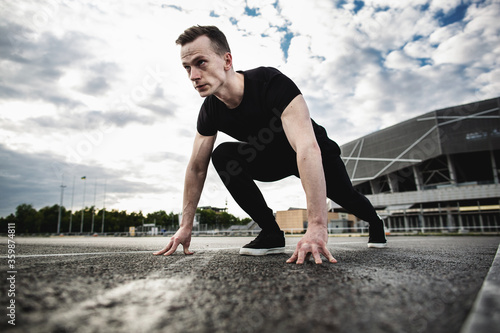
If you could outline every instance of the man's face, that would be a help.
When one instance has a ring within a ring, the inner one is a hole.
[[[181,47],[181,61],[188,74],[189,78],[193,84],[194,88],[198,91],[201,97],[205,97],[216,93],[223,84],[224,84],[226,76],[226,62],[223,56],[216,54],[211,46],[211,42],[209,38],[205,36],[200,36],[192,42]]]

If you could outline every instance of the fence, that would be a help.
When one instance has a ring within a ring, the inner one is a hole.
[[[466,233],[470,232],[477,233],[500,233],[500,210],[494,210],[472,211],[456,209],[409,209],[387,215],[382,214],[387,233]],[[235,229],[234,226],[229,228],[223,228],[220,226],[210,226],[201,224],[193,229],[193,236],[255,236],[260,232],[260,228],[245,229],[244,226]],[[368,223],[363,221],[359,221],[348,227],[334,227],[328,228],[329,235],[348,234],[368,234]],[[171,236],[177,231],[177,227],[170,226],[162,230],[159,226],[159,236]],[[290,228],[288,229],[281,229],[288,235],[297,235],[304,234],[307,229],[301,228]],[[132,236],[127,232],[122,232],[118,233],[107,233],[98,235],[113,236]],[[144,232],[136,231],[134,236],[153,236],[148,232]]]
[[[500,231],[500,216],[499,211],[464,211],[440,210],[442,211],[432,212],[408,211],[386,217],[385,222],[386,227],[392,231],[399,232],[417,231],[422,233],[429,232],[465,232],[469,231],[480,232],[496,232]]]

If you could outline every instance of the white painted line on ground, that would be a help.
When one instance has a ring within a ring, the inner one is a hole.
[[[123,254],[129,254],[152,253],[156,251],[152,250],[135,250],[137,251],[101,252],[95,252],[73,253],[63,253],[41,254],[36,254],[23,255],[21,254],[15,256],[18,258],[24,258],[47,257],[54,257],[75,256],[98,255]],[[194,253],[201,252],[211,251],[232,250],[238,250],[241,248],[238,246],[236,247],[221,247],[215,248],[191,249]],[[343,245],[360,244],[366,244],[366,241],[359,242],[332,242],[327,245],[331,246]],[[388,242],[390,248],[390,243],[398,242],[402,242],[404,240],[391,240]],[[294,249],[296,245],[287,245],[286,248],[292,248]],[[5,256],[0,256],[3,260],[8,257],[4,255]]]
[[[170,308],[180,296],[186,293],[198,272],[208,264],[215,255],[214,251],[205,256],[187,256],[168,265],[165,269],[174,268],[178,266],[189,266],[193,268],[186,275],[186,271],[167,278],[162,278],[161,272],[154,273],[145,279],[128,282],[103,292],[71,307],[62,313],[57,313],[49,319],[48,328],[62,328],[66,331],[81,332],[99,332],[104,327],[109,327],[110,317],[116,326],[111,331],[121,332],[125,330],[129,332],[158,332],[160,326],[164,325],[165,317],[169,315]],[[132,251],[124,253],[152,253],[152,251]],[[117,252],[105,252],[108,254]]]
[[[194,249],[189,249],[192,251],[196,253],[196,251],[211,251],[228,250],[233,250],[240,249],[239,245],[238,247],[226,247],[212,248]]]
[[[54,253],[32,254],[20,254],[16,255],[16,258],[28,258],[51,257],[60,257],[83,256],[99,255],[118,254],[127,254],[148,253],[152,253],[156,251],[152,250],[145,250],[143,251],[137,251],[99,252],[89,252],[67,253]],[[190,249],[195,253],[199,252],[214,251],[239,250],[241,246],[234,246],[230,247],[218,247],[212,248],[194,249]],[[332,242],[327,245],[331,246],[343,245],[360,244],[367,244],[364,240],[363,242]],[[401,242],[403,240],[389,240],[389,248],[391,243]],[[295,249],[295,245],[288,245],[285,247]],[[4,259],[8,256],[0,256],[0,258]]]
[[[121,332],[123,328],[130,332],[149,332],[155,330],[167,313],[170,306],[187,290],[193,279],[191,276],[183,276],[164,279],[147,279],[128,282],[73,306],[63,312],[56,313],[50,318],[48,323],[49,327],[56,327],[75,332],[98,332],[109,325],[109,319],[113,320]]]
[[[152,253],[152,251],[122,251],[118,252],[98,252],[76,253],[66,253],[42,254],[20,255],[16,255],[16,258],[22,258],[41,257],[54,257],[75,256],[96,255],[122,254],[126,254],[143,253]]]
[[[74,253],[64,253],[42,254],[18,255],[16,255],[16,258],[23,258],[46,257],[54,257],[75,256],[98,255],[124,254],[130,254],[151,253],[155,252],[154,250],[146,251],[127,251],[111,252],[113,251],[107,252],[96,252]],[[191,249],[194,253],[201,252],[211,251],[228,250],[238,249],[241,247],[228,247],[224,248],[217,248],[195,249]],[[0,256],[3,259],[7,258],[7,256]],[[178,250],[181,251],[183,250]]]

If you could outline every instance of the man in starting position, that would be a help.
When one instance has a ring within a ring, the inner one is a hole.
[[[231,52],[224,34],[215,26],[193,26],[180,35],[176,42],[181,48],[181,61],[195,89],[205,98],[198,116],[197,129],[192,152],[185,176],[182,219],[178,230],[165,248],[153,254],[171,255],[181,243],[185,254],[193,254],[189,249],[194,217],[206,177],[210,157],[221,179],[235,200],[242,208],[262,229],[257,238],[240,249],[241,255],[264,255],[285,252],[285,238],[254,180],[265,181],[276,181],[292,175],[299,176],[306,195],[307,205],[308,229],[287,262],[301,264],[312,255],[317,264],[322,262],[320,254],[333,264],[336,260],[327,248],[327,197],[370,224],[368,246],[378,248],[387,247],[383,223],[368,200],[353,188],[341,159],[339,146],[327,137],[325,129],[314,122],[310,117],[307,105],[299,89],[290,79],[274,68],[262,67],[246,71],[234,71]],[[239,141],[222,143],[213,151],[218,130],[224,132]]]

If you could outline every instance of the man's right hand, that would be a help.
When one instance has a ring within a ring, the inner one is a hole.
[[[189,255],[195,254],[189,250],[191,239],[191,229],[187,228],[180,228],[171,238],[168,244],[161,250],[153,253],[155,255],[162,255],[162,254],[166,256],[170,255],[175,252],[178,246],[182,243],[184,254]]]

